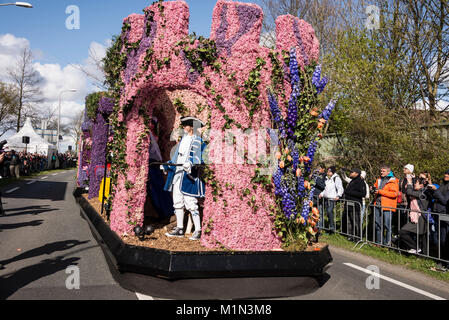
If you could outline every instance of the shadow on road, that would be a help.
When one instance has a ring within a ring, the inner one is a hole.
[[[31,206],[27,207],[15,208],[5,209],[5,216],[11,217],[25,215],[37,215],[41,213],[53,211],[57,211],[59,209],[52,208],[48,208],[51,206],[47,205],[43,205],[41,206]],[[17,213],[10,213],[8,212],[13,212],[11,211],[17,211]]]
[[[20,228],[30,226],[38,226],[42,224],[43,222],[43,220],[34,220],[29,222],[10,224],[0,224],[0,230],[7,230]]]
[[[0,261],[0,265],[1,264],[5,266],[9,264],[17,261],[34,257],[43,255],[47,255],[51,254],[55,252],[68,250],[80,245],[90,242],[89,240],[85,241],[71,240],[65,240],[67,241],[62,241],[46,244],[42,246],[22,253],[12,258],[6,260]]]
[[[23,189],[18,190],[9,194],[3,194],[3,199],[12,198],[18,198],[35,199],[57,201],[64,201],[66,193],[68,182],[46,181],[39,181],[34,184],[29,186],[29,188]]]
[[[36,209],[42,209],[44,207],[49,207],[49,205],[43,205],[39,206],[35,205],[35,206],[22,207],[16,208],[10,208],[3,210],[6,212],[16,211],[20,211]]]
[[[41,278],[63,270],[72,265],[77,265],[77,261],[81,258],[75,257],[65,259],[61,257],[56,257],[58,258],[44,260],[37,264],[23,268],[10,275],[0,277],[0,299],[6,299],[16,292],[16,291]]]
[[[168,280],[160,278],[132,273],[124,273],[119,276],[121,280],[119,282],[122,287],[133,292],[137,292],[155,297],[169,299],[192,299],[196,300],[209,299],[256,299],[290,297],[297,297],[312,294],[324,286],[330,277],[327,273],[319,277],[275,277],[253,278],[222,278],[200,279]]]

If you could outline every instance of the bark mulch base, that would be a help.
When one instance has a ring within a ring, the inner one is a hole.
[[[254,298],[293,296],[309,293],[320,287],[328,278],[326,271],[332,260],[327,244],[318,243],[302,252],[268,251],[258,252],[211,249],[201,246],[200,242],[176,238],[168,238],[163,234],[175,224],[173,220],[156,225],[156,231],[141,242],[136,236],[120,237],[110,229],[105,217],[101,217],[101,204],[95,198],[88,202],[87,197],[80,189],[75,189],[74,195],[80,207],[81,216],[85,218],[98,242],[102,248],[112,273],[118,283],[126,289],[154,296],[177,299],[204,299],[208,298],[219,299]],[[220,282],[220,288],[215,287]]]
[[[173,229],[176,225],[176,217],[174,215],[169,219],[171,220],[161,221],[145,217],[146,224],[154,226],[155,230],[152,234],[148,236],[142,241],[134,235],[130,235],[121,237],[122,241],[128,245],[145,247],[178,252],[213,252],[217,251],[224,252],[230,252],[225,248],[208,248],[203,246],[200,241],[192,241],[188,239],[191,234],[186,234],[185,238],[170,238],[164,235],[165,233]],[[85,193],[81,195],[95,210],[101,217],[101,202],[96,198],[88,199],[88,194]],[[327,244],[318,242],[310,244],[305,251],[309,252],[314,251],[319,251],[326,247]],[[108,223],[105,212],[102,217],[105,222]],[[281,249],[273,251],[283,251]]]

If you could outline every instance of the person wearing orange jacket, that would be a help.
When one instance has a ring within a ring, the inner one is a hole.
[[[380,169],[380,177],[375,181],[373,192],[374,190],[375,197],[374,201],[375,205],[374,209],[375,213],[376,243],[386,245],[390,245],[391,241],[391,225],[392,213],[397,211],[397,199],[399,192],[399,180],[396,178],[388,165],[383,165]],[[386,231],[386,234],[384,238],[384,231]]]

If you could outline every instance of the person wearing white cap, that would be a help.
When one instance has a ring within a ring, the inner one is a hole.
[[[363,227],[364,218],[366,210],[366,206],[368,202],[369,204],[370,194],[369,187],[366,181],[366,175],[367,175],[366,171],[362,170],[361,173],[361,177],[364,183],[365,183],[366,193],[362,200],[361,219],[361,223]],[[363,229],[362,227],[362,231],[363,233]]]
[[[167,179],[164,190],[173,192],[173,204],[177,221],[177,225],[172,231],[164,234],[169,237],[184,237],[184,209],[188,210],[191,214],[195,229],[194,234],[188,239],[193,240],[199,240],[201,236],[201,224],[198,203],[198,198],[204,197],[205,193],[205,184],[199,177],[199,169],[194,165],[201,165],[203,162],[203,152],[206,146],[202,139],[197,134],[196,130],[206,125],[202,121],[194,117],[184,117],[180,119],[185,133],[180,142],[177,146],[170,162],[176,164],[181,164],[184,166],[163,166],[164,171],[168,171]]]
[[[410,196],[407,196],[406,192],[407,190],[407,180],[410,176],[412,179],[412,184],[415,185],[416,179],[414,173],[414,165],[408,164],[404,166],[403,172],[404,176],[400,179],[399,184],[399,194],[398,198],[399,216],[399,221],[394,220],[393,223],[395,228],[400,228],[405,225],[408,221],[408,217],[407,210],[410,209]]]

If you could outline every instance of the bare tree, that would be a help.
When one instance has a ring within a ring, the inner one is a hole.
[[[88,61],[87,65],[82,65],[70,64],[74,67],[78,69],[84,73],[88,78],[94,86],[101,90],[106,90],[106,87],[104,83],[105,79],[105,75],[103,59],[93,48],[89,48],[89,54]]]
[[[40,86],[42,79],[39,73],[34,69],[32,64],[33,60],[31,51],[25,47],[22,52],[20,57],[17,62],[17,64],[10,69],[8,71],[13,83],[17,89],[18,95],[18,104],[15,110],[16,114],[16,127],[17,133],[20,129],[22,119],[27,116],[32,115],[35,104],[43,101]]]
[[[10,85],[0,82],[0,136],[1,136],[10,130],[15,129],[15,124],[14,111],[18,104],[18,99],[17,92],[14,86]]]
[[[449,4],[447,0],[403,0],[406,8],[410,27],[406,35],[412,52],[415,59],[416,73],[416,82],[419,86],[423,103],[429,110],[431,119],[434,119],[437,113],[436,111],[439,101],[449,97]]]
[[[264,8],[265,18],[263,24],[263,34],[264,42],[274,44],[275,42],[275,20],[281,15],[290,14],[306,21],[314,27],[315,33],[320,42],[321,54],[323,56],[329,53],[334,46],[337,33],[341,30],[353,26],[362,22],[361,9],[363,5],[363,1],[351,0],[344,0],[340,1],[334,0],[259,0],[258,2]]]
[[[67,127],[70,137],[74,139],[75,143],[75,152],[78,153],[78,142],[81,136],[82,131],[81,128],[84,118],[84,110],[81,110],[81,111],[77,113],[70,123],[69,123]]]

